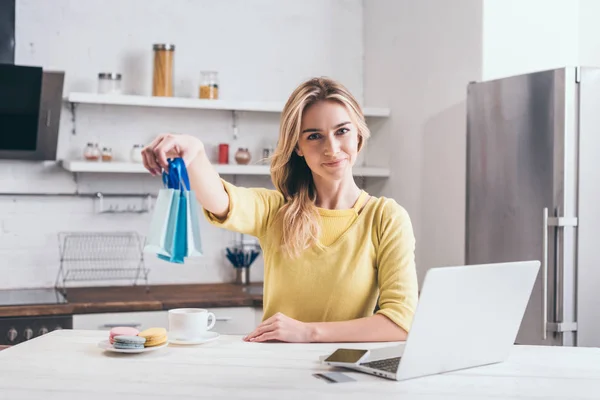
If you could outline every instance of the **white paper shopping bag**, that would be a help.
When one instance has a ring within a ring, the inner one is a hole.
[[[171,257],[170,250],[173,246],[174,226],[176,220],[171,217],[173,209],[178,207],[178,192],[173,189],[161,189],[158,194],[153,213],[150,226],[150,230],[147,236],[146,244],[144,248],[144,252],[152,253]]]
[[[203,255],[202,248],[199,224],[199,213],[197,200],[193,191],[186,191],[187,201],[187,250],[186,257],[198,257]]]

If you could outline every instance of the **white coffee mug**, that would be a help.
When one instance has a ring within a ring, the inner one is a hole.
[[[191,340],[198,339],[215,325],[216,319],[214,314],[205,309],[193,308],[181,308],[177,309],[168,310],[169,328],[169,336],[174,339],[179,340]],[[209,324],[209,319],[211,320]]]

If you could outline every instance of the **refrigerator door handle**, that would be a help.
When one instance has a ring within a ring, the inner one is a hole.
[[[574,227],[578,226],[578,218],[576,217],[551,217],[547,219],[548,226],[563,227],[567,227],[569,226]]]
[[[542,265],[541,264],[542,270],[542,333],[543,341],[547,339],[547,318],[548,312],[547,295],[548,255],[548,208],[543,208],[543,226]]]
[[[577,323],[575,322],[563,322],[559,323],[552,323],[548,324],[548,330],[550,331],[559,333],[564,332],[575,332],[578,330],[577,327]]]
[[[547,258],[547,229],[551,227],[556,229],[556,235],[562,229],[566,227],[578,227],[578,217],[559,217],[557,212],[557,217],[549,217],[547,207],[544,211],[545,226],[546,225],[544,242],[545,254]],[[546,339],[546,333],[548,332],[557,332],[556,333],[577,331],[577,322],[559,322],[557,319],[550,323],[546,320],[544,321],[545,329],[544,339]],[[546,278],[544,285],[544,304],[545,314],[547,317],[547,259],[546,257],[545,266],[545,274]],[[557,283],[556,291],[560,285],[558,282],[558,276],[559,260],[556,259],[555,279]],[[555,251],[558,251],[558,246],[556,246]],[[557,297],[558,293],[555,293],[555,297]],[[557,309],[560,306],[556,305]]]

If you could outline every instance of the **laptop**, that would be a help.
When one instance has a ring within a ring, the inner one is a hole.
[[[360,349],[338,349],[324,360],[324,364],[347,368],[394,380],[403,380],[502,362],[507,358],[516,339],[540,266],[540,261],[515,262],[436,268],[431,268],[426,274],[412,326],[405,343],[370,350]]]

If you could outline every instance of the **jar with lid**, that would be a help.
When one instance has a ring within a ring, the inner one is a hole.
[[[201,79],[199,91],[199,99],[219,99],[219,90],[218,73],[215,71],[201,71]]]
[[[228,164],[229,162],[229,145],[225,143],[221,143],[218,147],[218,163],[221,164]]]
[[[152,92],[153,96],[160,96],[169,97],[173,96],[173,75],[174,59],[175,45],[171,44],[154,44],[153,47],[154,52],[153,77],[153,88]]]
[[[141,163],[143,162],[142,151],[144,147],[144,145],[138,144],[134,144],[130,152],[130,158],[133,163]]]
[[[101,94],[122,94],[122,75],[118,73],[98,73],[98,92]]]
[[[262,163],[267,165],[271,163],[271,159],[274,153],[274,150],[272,146],[270,146],[263,148],[263,150]]]
[[[104,147],[102,150],[102,155],[101,155],[103,163],[104,162],[112,161],[113,157],[112,149],[108,147]]]
[[[238,164],[240,164],[245,165],[249,163],[251,159],[251,155],[247,148],[239,148],[235,154],[235,159]]]
[[[95,144],[90,142],[85,146],[83,154],[84,155],[84,159],[90,161],[97,161],[101,158],[101,153],[99,149],[98,144]]]

